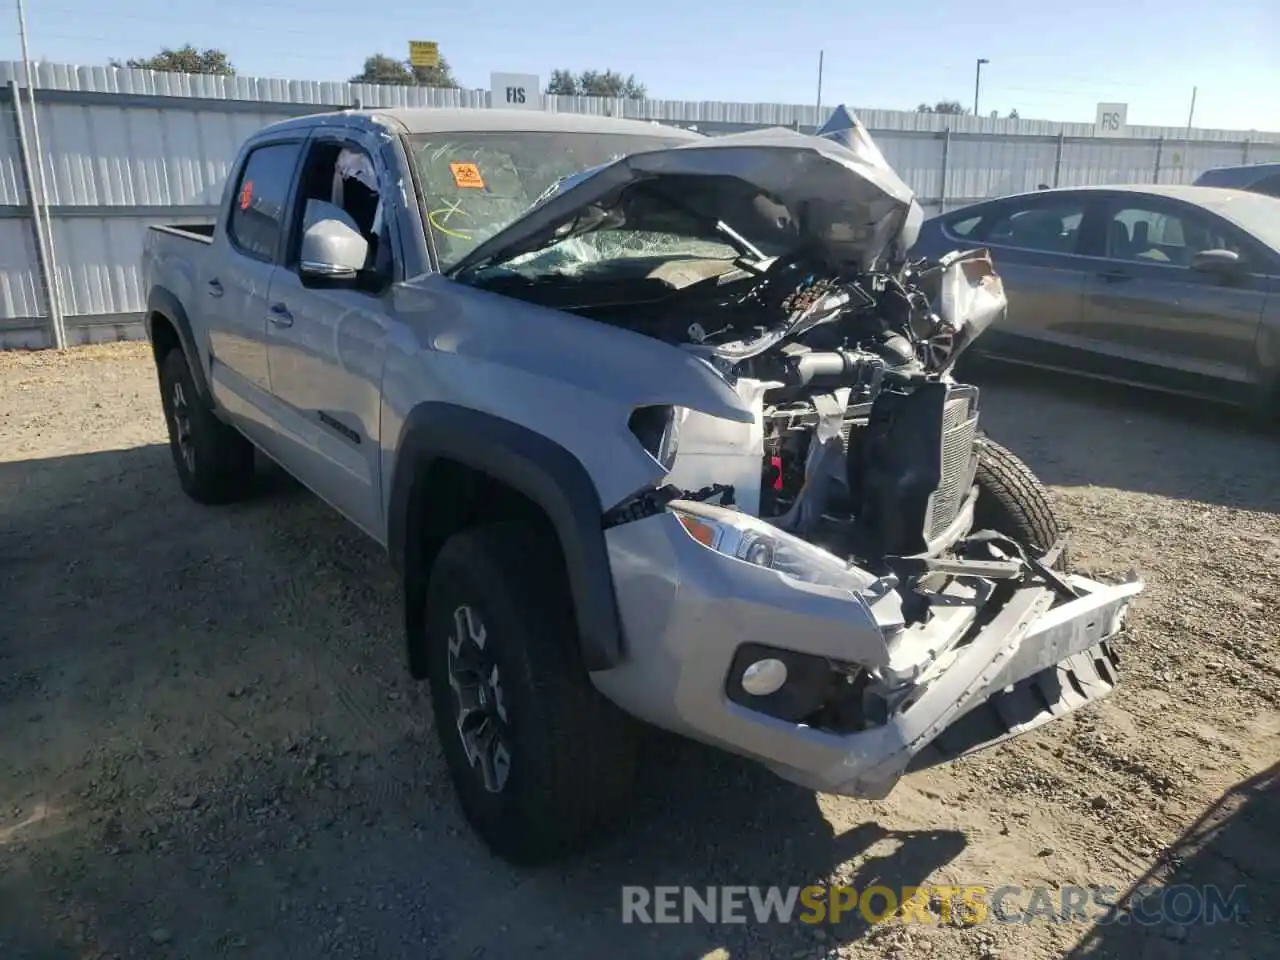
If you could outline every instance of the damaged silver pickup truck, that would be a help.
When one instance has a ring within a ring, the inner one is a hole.
[[[1114,643],[1139,579],[1108,586],[1070,573],[1053,508],[1028,468],[979,430],[979,392],[951,375],[958,356],[1006,308],[1001,283],[985,251],[956,252],[935,263],[908,259],[922,211],[856,119],[842,108],[818,137],[778,129],[711,139],[651,124],[533,112],[418,110],[350,111],[285,121],[253,135],[234,164],[215,225],[153,227],[147,240],[148,322],[175,464],[182,487],[198,502],[224,503],[250,494],[258,448],[385,547],[402,579],[409,669],[430,682],[436,726],[465,816],[495,851],[516,861],[542,861],[572,850],[623,818],[636,770],[637,719],[750,758],[810,789],[883,797],[907,770],[986,747],[1109,694],[1117,681]]]

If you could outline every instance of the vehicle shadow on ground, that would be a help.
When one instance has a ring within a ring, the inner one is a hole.
[[[987,433],[1022,457],[1046,485],[1066,487],[1090,485],[1267,512],[1280,512],[1280,429],[1273,435],[1251,427],[1244,412],[1164,394],[1057,373],[988,362],[965,375],[982,390],[982,421]]]
[[[573,861],[540,870],[516,870],[488,854],[461,819],[436,745],[426,689],[404,675],[398,587],[379,549],[277,469],[263,468],[257,497],[224,509],[199,508],[181,496],[166,447],[158,445],[0,466],[0,730],[0,953],[6,960],[95,956],[305,958],[330,957],[700,957],[721,946],[734,958],[808,957],[868,934],[868,922],[855,912],[832,927],[757,922],[748,899],[745,923],[622,924],[622,886],[787,887],[838,881],[856,886],[915,886],[962,851],[966,838],[955,830],[888,831],[869,821],[837,835],[814,797],[752,765],[698,746],[655,735],[646,745],[639,795],[629,830]]]
[[[1228,960],[1249,960],[1280,955],[1280,864],[1275,857],[1280,845],[1280,763],[1234,787],[1198,819],[1120,899],[1120,903],[1137,902],[1136,910],[1117,912],[1111,922],[1097,926],[1081,940],[1066,960],[1154,960],[1170,956],[1219,957]]]

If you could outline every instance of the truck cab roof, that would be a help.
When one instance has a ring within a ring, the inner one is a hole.
[[[324,125],[392,128],[403,134],[429,134],[443,132],[502,132],[521,131],[563,133],[653,135],[656,131],[666,136],[693,141],[704,138],[698,133],[649,121],[535,110],[472,109],[462,108],[423,108],[379,108],[332,111],[283,120],[266,126],[259,135],[292,128],[308,128]]]

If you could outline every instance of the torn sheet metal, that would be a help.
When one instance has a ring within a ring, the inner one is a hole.
[[[948,367],[953,366],[961,353],[992,324],[1004,317],[1007,311],[1007,300],[1001,279],[995,270],[989,251],[982,249],[947,255],[939,263],[940,271],[932,300],[944,330],[952,336]]]
[[[763,400],[765,392],[780,385],[773,382],[741,378],[734,383],[733,389],[751,415],[750,422],[732,422],[721,417],[688,409],[681,410],[678,453],[671,473],[665,481],[683,488],[695,490],[714,484],[732,485],[737,508],[755,517],[760,511],[761,466],[764,446],[763,427]]]

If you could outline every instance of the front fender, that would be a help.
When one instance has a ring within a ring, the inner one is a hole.
[[[561,546],[578,623],[584,664],[589,671],[604,670],[623,662],[624,648],[602,520],[603,509],[595,486],[582,463],[568,450],[546,437],[510,421],[483,412],[443,402],[423,402],[410,411],[400,432],[388,511],[388,546],[393,564],[402,575],[419,563],[417,539],[407,535],[421,526],[413,496],[418,483],[435,460],[443,458],[455,461],[507,484],[541,507],[552,523]]]

